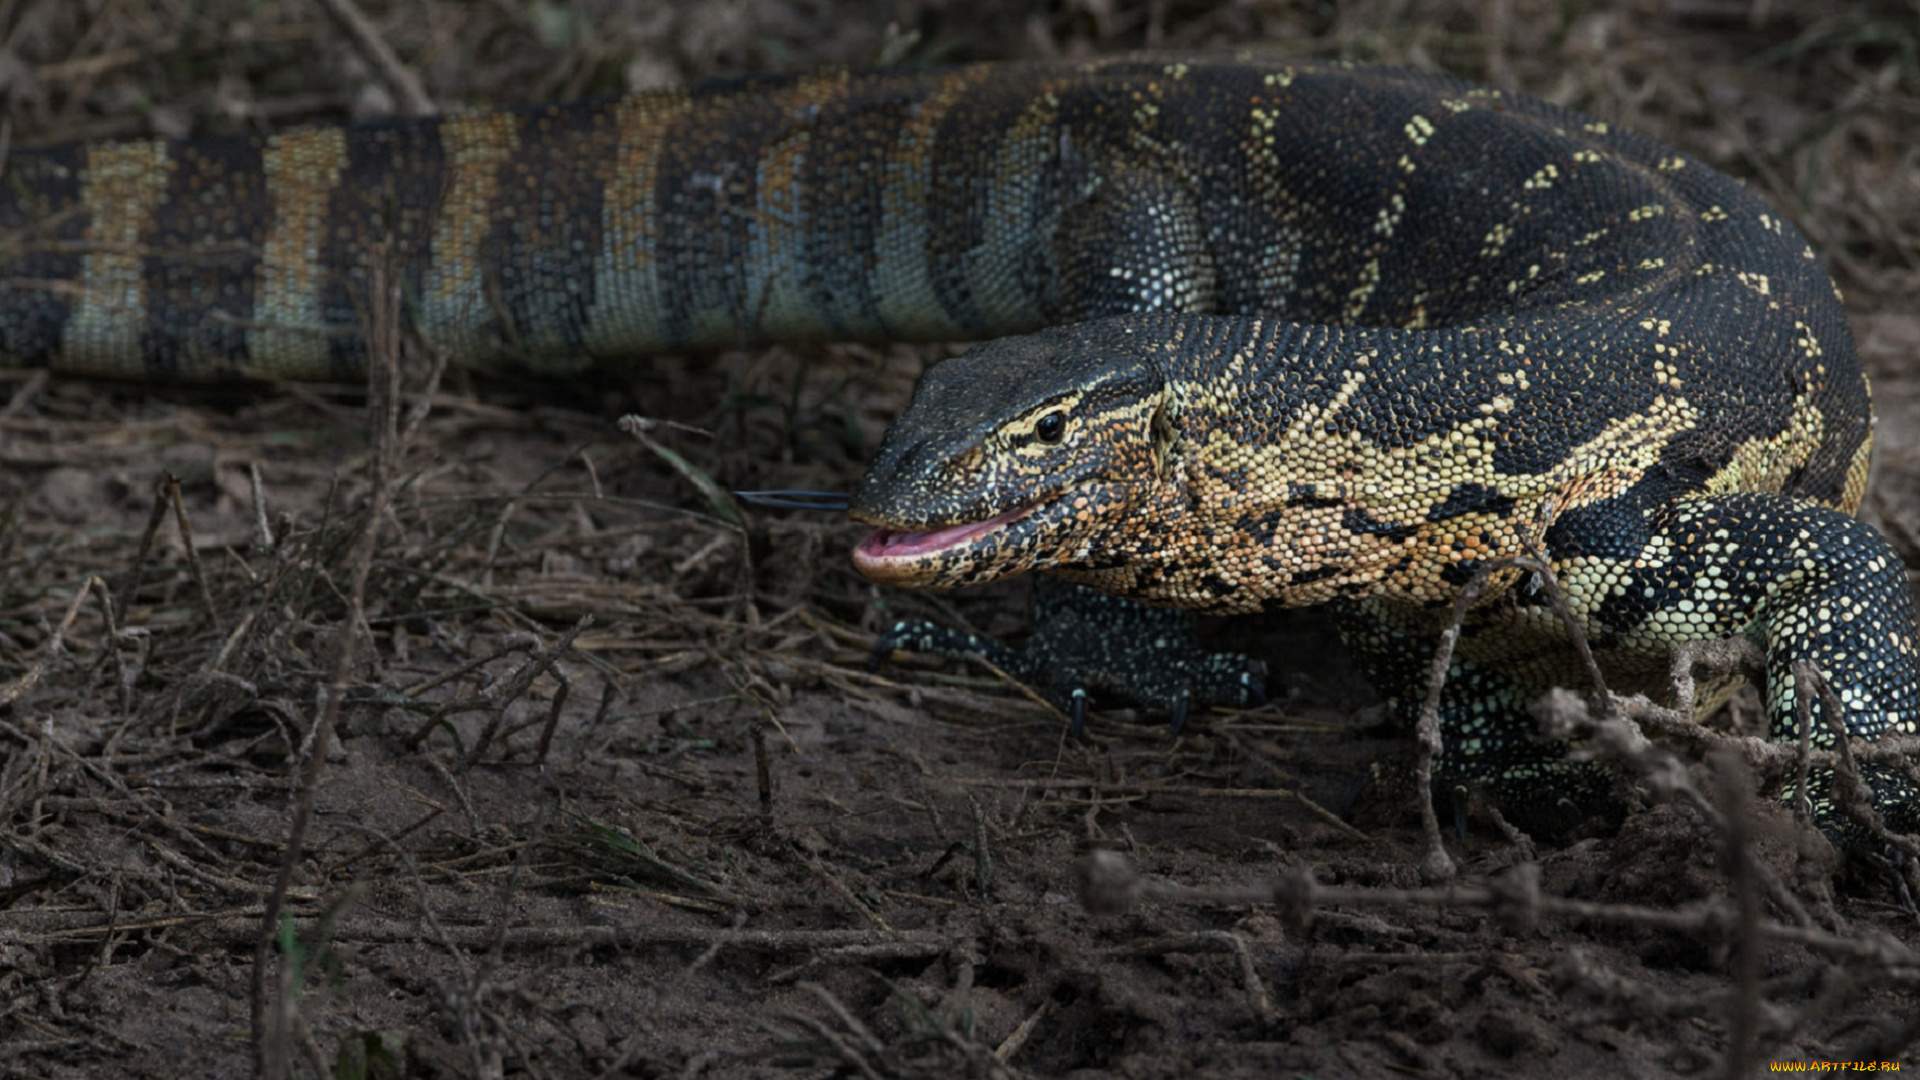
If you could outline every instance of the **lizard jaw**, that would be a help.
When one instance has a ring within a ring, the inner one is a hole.
[[[879,583],[909,586],[933,585],[956,561],[965,559],[963,549],[979,546],[982,539],[1029,515],[1035,508],[1028,506],[1013,509],[986,519],[927,531],[909,531],[882,526],[863,538],[853,553],[854,566],[866,577]]]

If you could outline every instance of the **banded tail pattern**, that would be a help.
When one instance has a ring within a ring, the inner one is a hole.
[[[1059,166],[1060,148],[1045,117],[1048,85],[1077,77],[1064,69],[1019,69],[1014,78],[969,68],[936,75],[839,73],[511,111],[186,140],[143,139],[14,152],[0,181],[0,364],[167,380],[356,378],[364,365],[369,260],[384,257],[398,273],[411,326],[470,366],[514,364],[561,375],[592,360],[673,348],[816,339],[947,339],[1031,329],[1048,317],[1053,266],[1028,225],[1057,218],[1059,185],[1024,181]],[[980,133],[1026,127],[1030,138],[988,141]]]
[[[90,143],[11,153],[0,176],[0,364],[158,379],[355,379],[364,367],[370,260],[385,259],[411,328],[464,364],[566,375],[594,361],[673,349],[812,340],[951,340],[1006,336],[1049,324],[1141,310],[1279,315],[1298,322],[1419,328],[1664,288],[1686,267],[1753,272],[1779,296],[1831,292],[1818,266],[1746,265],[1779,245],[1778,222],[1728,180],[1651,142],[1520,97],[1405,71],[1242,59],[1134,59],[748,80],[582,103],[266,134]],[[1829,294],[1812,301],[1821,324],[1842,318]]]

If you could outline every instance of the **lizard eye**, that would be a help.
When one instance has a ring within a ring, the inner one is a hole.
[[[1049,444],[1058,444],[1064,436],[1066,429],[1066,416],[1059,412],[1052,412],[1041,417],[1035,424],[1034,433],[1041,442]]]

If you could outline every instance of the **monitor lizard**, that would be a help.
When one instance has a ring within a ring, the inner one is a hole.
[[[1328,603],[1361,667],[1402,713],[1417,706],[1441,618],[1467,582],[1496,558],[1536,551],[1546,556],[1602,659],[1628,683],[1659,670],[1675,644],[1744,633],[1766,650],[1766,704],[1775,736],[1795,734],[1793,663],[1813,660],[1834,684],[1856,737],[1916,733],[1920,668],[1905,569],[1883,538],[1851,516],[1864,491],[1872,429],[1868,390],[1835,286],[1794,227],[1727,177],[1654,141],[1541,102],[1433,75],[1248,55],[813,74],[508,111],[187,140],[133,139],[11,152],[0,180],[0,363],[157,380],[358,378],[367,363],[362,320],[375,257],[403,282],[409,328],[469,365],[581,378],[594,361],[669,350],[808,340],[994,340],[931,370],[854,498],[854,516],[877,525],[855,562],[883,582],[951,586],[1036,570],[1127,598],[1215,613]],[[1565,635],[1528,572],[1492,574],[1445,686],[1440,782],[1482,787],[1505,805],[1564,807],[1599,781],[1530,734],[1529,699],[1576,676]],[[1084,664],[1047,643],[1025,674],[1073,701],[1091,680],[1170,706],[1258,700],[1257,667],[1201,652],[1163,619],[1084,596],[1060,606],[1112,648]],[[1920,801],[1900,771],[1872,773],[1880,807],[1911,829]],[[908,624],[882,640],[949,648],[988,647]]]

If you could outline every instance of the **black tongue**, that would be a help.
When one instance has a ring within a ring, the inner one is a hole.
[[[844,513],[848,509],[850,496],[844,493],[787,489],[776,489],[760,491],[734,491],[734,496],[743,502],[765,508]]]

